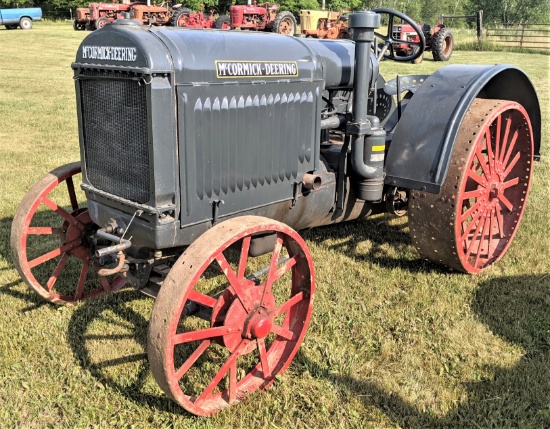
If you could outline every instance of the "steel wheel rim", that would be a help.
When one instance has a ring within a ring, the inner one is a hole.
[[[159,355],[151,352],[160,346],[155,338],[158,334],[152,321],[163,316],[157,310],[160,303],[160,293],[154,306],[149,338],[150,363],[157,382],[170,397],[190,412],[199,415],[209,415],[242,401],[252,392],[269,387],[275,381],[275,375],[279,374],[289,366],[303,340],[311,315],[314,290],[314,277],[311,256],[304,242],[295,231],[278,222],[262,220],[264,229],[258,229],[257,218],[250,216],[223,222],[237,228],[231,238],[216,242],[215,249],[204,253],[209,254],[198,267],[193,268],[188,286],[184,292],[176,309],[173,304],[170,312],[171,320],[162,328],[164,337],[161,341],[166,341],[166,352],[158,363]],[[267,230],[278,232],[277,244],[272,254],[272,260],[267,277],[280,275],[272,278],[274,284],[286,275],[292,277],[292,295],[279,305],[261,291],[262,286],[255,286],[244,278],[248,256],[251,234]],[[221,359],[218,371],[201,394],[190,395],[182,390],[179,383],[202,355],[211,348],[216,348],[221,345],[229,351],[230,357]],[[182,333],[177,331],[181,314],[188,297],[204,303],[212,309],[211,327],[206,330]],[[217,299],[199,294],[193,283],[212,263],[218,264],[230,285]],[[238,270],[234,270],[225,261],[224,253],[234,243],[241,241]],[[200,342],[179,366],[174,359],[176,347],[193,342]],[[202,244],[215,241],[216,231],[210,230],[196,241],[184,254],[197,254]],[[253,353],[257,353],[259,361],[238,380],[237,372],[242,370],[238,362],[250,354],[256,363]],[[281,246],[300,250],[277,268],[274,264]],[[181,271],[172,269],[162,287],[175,287],[176,277],[181,275]],[[274,319],[277,314],[284,315],[284,321],[281,327]],[[276,339],[268,344],[267,336],[274,332]],[[233,299],[227,307],[223,301],[232,295]],[[244,227],[236,226],[243,221],[249,223]],[[255,296],[250,289],[260,287]],[[226,382],[224,387],[218,387],[222,380]],[[218,320],[223,312],[223,324]],[[262,304],[253,303],[254,298]]]
[[[294,26],[292,21],[291,19],[287,17],[282,20],[279,26],[279,33],[282,34],[293,34],[292,30]]]
[[[87,229],[93,226],[85,207],[80,207],[76,197],[73,178],[81,172],[80,163],[73,163],[60,167],[44,177],[41,181],[37,182],[26,195],[17,210],[12,227],[11,238],[12,252],[15,266],[23,279],[40,295],[49,301],[60,305],[69,304],[98,295],[104,292],[118,290],[127,282],[118,275],[110,280],[98,275],[99,285],[90,291],[85,291],[86,282],[90,273],[99,269],[90,258],[88,246],[82,242],[82,238]],[[63,274],[71,258],[82,262],[74,296],[55,292],[57,282]],[[29,237],[59,234],[61,245],[29,261],[28,256]],[[43,225],[37,226],[31,226],[39,207],[43,205],[61,218],[61,224],[57,227]],[[65,210],[48,196],[62,183],[66,184],[71,207],[70,211]],[[54,260],[58,261],[47,282],[38,280],[32,270],[39,267],[43,264]]]
[[[514,102],[506,102],[496,107],[484,121],[473,142],[473,149],[470,153],[460,182],[456,205],[455,237],[458,253],[464,267],[470,272],[478,272],[500,259],[505,254],[515,235],[523,214],[532,176],[533,147],[532,130],[528,114],[522,106]],[[485,249],[484,241],[488,242]]]
[[[523,215],[531,181],[534,141],[529,116],[520,104],[507,100],[475,99],[464,117],[455,142],[445,179],[439,195],[421,191],[412,191],[409,218],[411,238],[420,255],[427,259],[470,274],[476,274],[486,269],[504,256],[514,237]],[[488,148],[487,141],[491,142]]]

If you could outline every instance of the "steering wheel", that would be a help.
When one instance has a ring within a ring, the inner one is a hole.
[[[375,31],[374,35],[385,42],[381,45],[378,61],[383,58],[404,62],[411,62],[422,55],[425,49],[426,43],[424,35],[422,31],[414,21],[408,16],[393,9],[387,8],[378,8],[371,11],[380,14],[388,14],[387,35],[383,35]],[[398,18],[407,24],[411,25],[415,33],[413,39],[403,40],[399,39],[400,34],[393,34],[394,18]],[[402,56],[403,55],[397,55],[396,48],[410,48],[411,54]]]

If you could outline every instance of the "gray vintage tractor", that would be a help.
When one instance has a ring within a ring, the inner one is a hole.
[[[391,48],[372,53],[375,38],[387,47],[407,41],[395,40],[390,28],[379,35],[380,15],[366,10],[349,16],[354,41],[307,39],[269,33],[204,30],[143,26],[131,20],[119,20],[87,36],[79,47],[74,67],[81,160],[50,172],[27,193],[14,216],[11,239],[14,262],[22,278],[42,297],[55,304],[72,303],[129,285],[155,298],[148,334],[148,356],[154,377],[167,395],[191,413],[209,415],[246,399],[253,391],[266,388],[290,365],[305,335],[312,312],[315,290],[314,262],[298,230],[357,219],[387,211],[399,215],[408,212],[412,241],[422,257],[460,271],[477,274],[501,258],[511,244],[524,212],[535,159],[540,149],[541,119],[538,99],[530,80],[520,69],[507,65],[485,66],[449,65],[428,76],[401,77],[385,81],[379,73],[378,55],[405,62],[415,58],[393,56]],[[421,31],[418,41],[408,41],[423,51],[425,42]],[[411,19],[393,10],[393,16],[415,25]]]

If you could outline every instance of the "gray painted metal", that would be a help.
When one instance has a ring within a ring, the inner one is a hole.
[[[523,71],[510,65],[482,66],[462,65],[450,65],[439,70],[425,80],[409,102],[397,126],[387,155],[385,183],[406,188],[424,190],[433,193],[439,193],[447,172],[449,162],[459,128],[468,109],[475,98],[514,100],[523,105],[531,118],[534,135],[536,156],[540,155],[541,123],[540,106],[533,85]]]

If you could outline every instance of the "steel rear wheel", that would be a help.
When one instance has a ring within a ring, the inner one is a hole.
[[[312,259],[305,243],[296,232],[284,224],[261,217],[243,216],[219,224],[198,238],[176,262],[162,285],[153,308],[149,329],[148,352],[152,371],[160,387],[176,402],[190,412],[197,415],[209,415],[242,401],[252,392],[269,387],[280,373],[289,366],[303,340],[310,318],[314,293],[314,277]],[[253,257],[251,237],[268,235],[271,253]]]
[[[98,268],[92,261],[91,236],[97,228],[90,219],[87,208],[79,202],[79,191],[75,186],[81,171],[79,162],[59,167],[45,176],[30,189],[18,207],[12,225],[10,244],[14,263],[20,275],[32,289],[48,301],[60,305],[73,303],[109,291],[120,289],[126,282],[123,277],[117,276],[108,278],[97,275]]]
[[[438,195],[415,191],[411,193],[413,199],[409,217],[412,240],[421,255],[429,260],[447,265],[457,270],[469,273],[478,273],[503,257],[514,237],[523,215],[531,180],[534,145],[532,129],[528,114],[522,106],[512,101],[476,99],[465,117],[457,138],[442,192]]]

